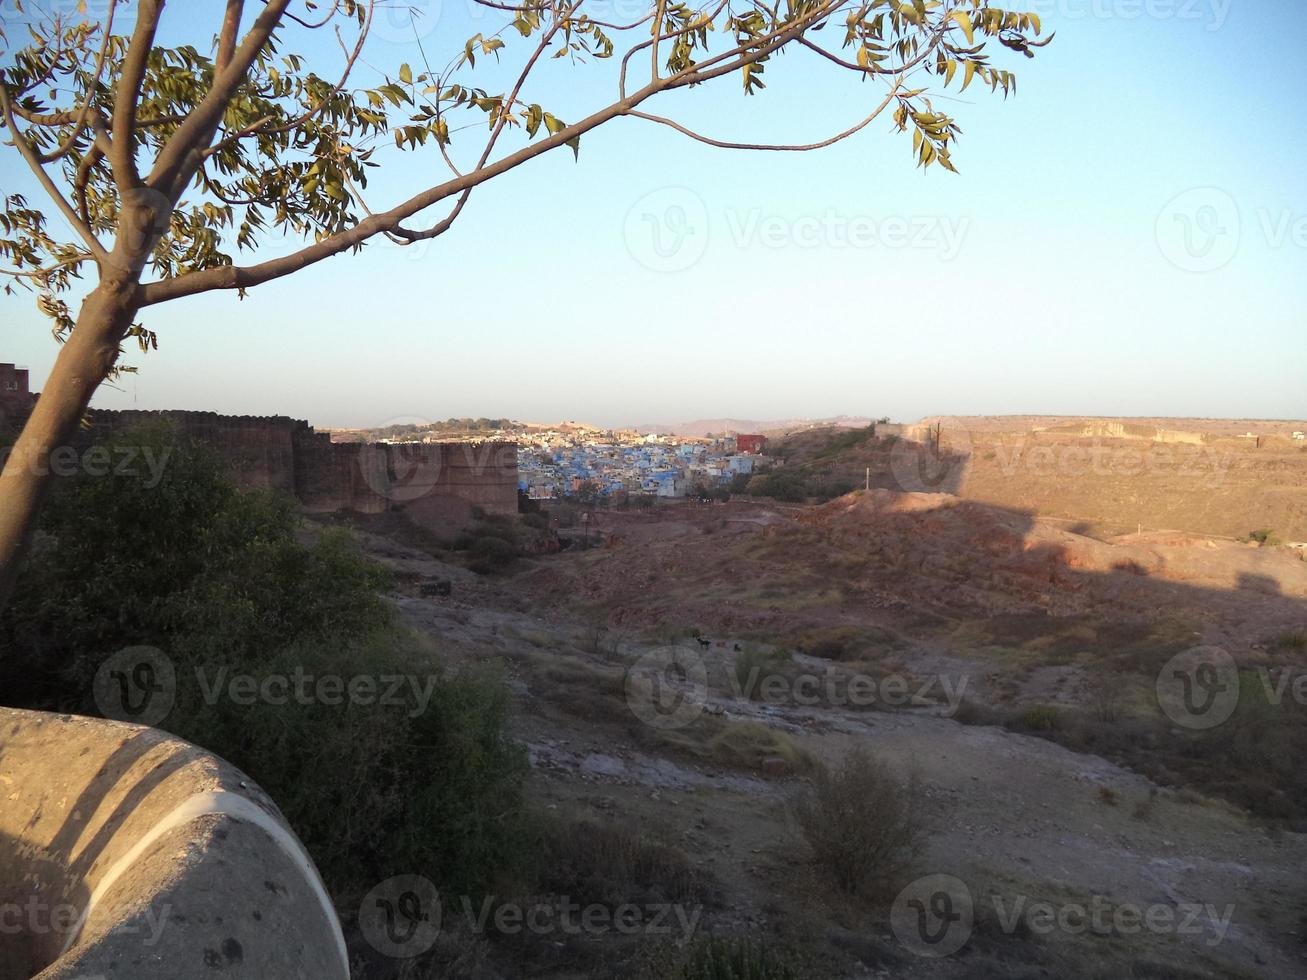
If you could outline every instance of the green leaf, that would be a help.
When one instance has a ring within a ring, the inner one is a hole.
[[[976,71],[977,66],[974,61],[966,61],[965,68],[964,80],[960,91],[964,91],[970,83]]]
[[[406,84],[412,84],[413,78],[411,67],[406,62],[400,66],[399,73],[399,77],[402,82]]]
[[[974,37],[972,21],[968,13],[961,10],[954,10],[949,14],[957,23],[962,30],[967,39],[968,44],[974,46]]]

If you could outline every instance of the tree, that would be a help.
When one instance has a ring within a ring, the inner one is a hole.
[[[71,438],[97,386],[119,370],[125,344],[156,348],[159,338],[137,318],[151,307],[212,290],[246,291],[382,237],[404,246],[435,238],[452,226],[475,188],[562,145],[578,154],[583,135],[619,117],[642,119],[719,148],[808,151],[847,139],[889,110],[900,132],[911,131],[917,164],[954,170],[951,153],[959,127],[932,103],[931,90],[980,79],[994,90],[1015,91],[1014,75],[989,63],[989,41],[1029,56],[1042,44],[1038,16],[1001,10],[985,0],[794,0],[770,8],[757,0],[711,0],[702,7],[656,0],[644,16],[628,24],[591,18],[580,0],[473,0],[502,18],[499,31],[474,35],[444,67],[397,65],[370,88],[353,86],[378,0],[264,0],[260,5],[228,0],[210,30],[194,15],[195,44],[165,47],[156,38],[166,0],[101,0],[102,15],[40,15],[15,51],[0,26],[0,112],[9,142],[26,163],[61,219],[58,225],[20,193],[3,194],[0,247],[8,289],[30,287],[63,347],[0,476],[0,605],[8,597],[50,481],[48,454]],[[747,96],[761,92],[767,62],[786,48],[805,48],[830,66],[876,86],[866,116],[841,132],[806,146],[720,141],[641,107],[656,97],[735,75]],[[527,96],[533,70],[546,55],[579,63],[621,55],[616,94],[579,120],[566,122]],[[433,147],[451,175],[395,204],[374,209],[366,199],[368,174],[390,139],[399,151]],[[330,28],[341,44],[341,67],[324,78],[288,49],[294,38]],[[495,94],[473,84],[478,59],[510,57],[520,48],[521,67],[511,88]],[[285,255],[240,266],[232,253],[252,249],[273,232],[300,235],[304,247]],[[473,138],[460,129],[467,116],[484,119],[488,135]],[[64,295],[84,281],[85,295],[75,315]],[[422,217],[436,205],[448,209],[437,221]],[[134,13],[129,33],[113,31]],[[471,150],[461,168],[454,155]]]

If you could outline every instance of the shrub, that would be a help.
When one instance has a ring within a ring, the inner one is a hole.
[[[58,484],[43,519],[41,541],[26,566],[0,631],[0,646],[17,654],[0,658],[0,686],[9,704],[96,714],[90,682],[106,657],[132,644],[159,647],[175,664],[176,706],[160,725],[232,761],[268,790],[306,844],[338,900],[399,872],[427,873],[444,888],[475,892],[514,857],[526,759],[506,734],[507,690],[493,670],[444,675],[426,647],[396,625],[390,606],[377,593],[391,581],[385,571],[361,555],[345,531],[327,530],[311,548],[299,543],[300,517],[293,501],[281,495],[237,492],[211,451],[176,438],[170,428],[155,426],[111,436],[104,445],[170,453],[156,481],[147,473],[73,477]],[[297,671],[311,678],[411,677],[431,699],[421,704],[411,685],[394,704],[330,703],[324,698],[228,698],[223,682],[237,676],[294,678]]]
[[[1010,727],[1022,730],[1037,732],[1046,732],[1055,730],[1061,727],[1062,721],[1062,713],[1056,706],[1048,705],[1032,705],[1021,712]]]
[[[534,511],[523,514],[522,519],[523,524],[537,530],[548,530],[550,525],[549,516],[545,513],[538,511]]]
[[[778,954],[765,946],[746,940],[709,937],[691,946],[685,962],[668,976],[668,980],[797,980],[798,974],[792,966]]]
[[[781,469],[751,480],[747,491],[752,495],[771,497],[782,502],[803,503],[810,494],[810,489],[804,477],[798,473]]]
[[[1275,641],[1276,648],[1301,653],[1307,652],[1307,630],[1298,630],[1283,633],[1278,636]]]
[[[776,649],[765,649],[753,644],[746,644],[741,652],[736,656],[734,669],[738,692],[751,700],[760,700],[763,696],[765,686],[764,681],[791,661],[791,656],[787,651]]]
[[[494,666],[434,677],[430,654],[414,641],[382,633],[358,643],[290,647],[262,663],[237,663],[231,672],[266,676],[304,670],[308,675],[346,677],[406,674],[425,693],[420,695],[408,684],[395,704],[328,703],[235,705],[225,698],[207,705],[196,687],[183,688],[167,727],[239,765],[273,797],[312,854],[335,897],[353,897],[393,874],[422,872],[451,894],[478,895],[490,887],[496,874],[522,861],[523,780],[527,770],[524,750],[507,736],[508,693]],[[219,665],[209,664],[210,678]]]
[[[518,556],[517,547],[500,536],[484,535],[474,539],[468,548],[469,556],[468,568],[479,574],[489,574],[505,570],[513,564]]]
[[[1276,535],[1272,529],[1263,528],[1250,532],[1247,540],[1258,544],[1265,547],[1275,547],[1282,544],[1281,539]]]
[[[658,842],[616,824],[599,823],[589,819],[573,820],[542,818],[534,851],[540,869],[537,883],[542,892],[567,896],[582,905],[597,904],[613,907],[626,903],[703,903],[709,896],[710,876],[695,866],[681,849]]]
[[[836,771],[820,765],[814,769],[811,786],[794,800],[794,811],[801,830],[817,861],[846,893],[859,894],[885,883],[909,864],[920,846],[923,832],[917,814],[918,787],[914,778],[903,782],[882,763],[860,748],[851,752]]]

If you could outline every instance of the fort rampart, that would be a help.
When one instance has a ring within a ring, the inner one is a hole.
[[[96,410],[89,412],[92,430],[123,430],[154,420],[168,420],[183,436],[212,447],[228,465],[236,482],[245,488],[279,490],[294,494],[311,513],[350,512],[365,514],[402,511],[420,524],[432,526],[465,518],[475,506],[488,513],[511,514],[517,511],[516,445],[512,442],[367,444],[332,442],[329,433],[318,432],[306,422],[282,416],[233,416],[191,411],[118,411]]]

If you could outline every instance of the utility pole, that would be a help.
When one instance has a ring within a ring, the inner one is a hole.
[[[866,469],[866,473],[865,490],[869,493],[870,487],[870,468],[869,465]]]

